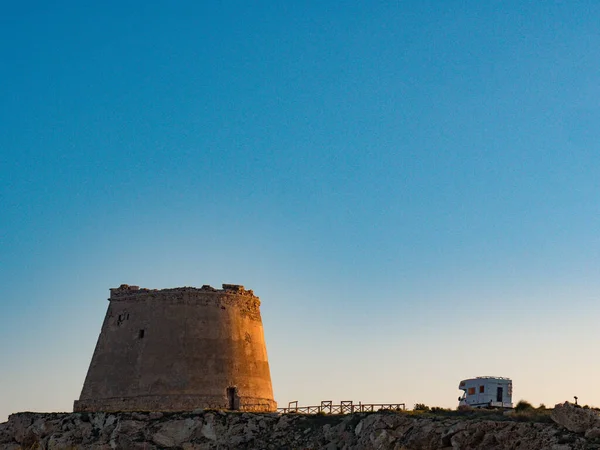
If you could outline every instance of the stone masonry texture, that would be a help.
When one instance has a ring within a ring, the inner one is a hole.
[[[259,298],[242,286],[224,284],[221,290],[206,285],[201,288],[186,287],[160,290],[141,289],[136,286],[123,285],[111,291],[108,308],[80,397],[74,404],[75,412],[112,411],[189,411],[200,408],[230,409],[250,411],[274,411],[276,407],[273,394],[261,316]]]

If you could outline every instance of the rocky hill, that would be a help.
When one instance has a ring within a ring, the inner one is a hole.
[[[513,417],[496,414],[494,421],[485,414],[414,414],[403,412],[358,413],[346,415],[314,415],[262,413],[239,413],[215,411],[198,411],[191,413],[20,413],[11,415],[8,422],[0,424],[0,449],[8,450],[25,449],[135,449],[139,450],[164,449],[329,449],[484,449],[488,450],[503,449],[537,450],[600,449],[600,418],[595,411],[574,406],[567,403],[556,407],[544,420],[517,415]]]

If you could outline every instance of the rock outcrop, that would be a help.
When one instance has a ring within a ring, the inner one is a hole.
[[[600,416],[598,411],[592,409],[579,407],[568,402],[562,404],[557,404],[553,410],[551,416],[554,421],[564,427],[568,430],[577,433],[584,433],[584,436],[589,439],[600,439]]]
[[[93,449],[98,450],[121,449],[149,450],[160,449],[206,450],[213,449],[419,449],[483,449],[558,450],[599,448],[592,436],[584,437],[588,430],[596,429],[597,422],[586,418],[576,419],[574,408],[562,405],[555,412],[555,419],[568,429],[554,423],[529,422],[510,419],[488,420],[477,418],[428,415],[413,415],[401,412],[358,413],[346,415],[315,415],[260,413],[238,413],[214,411],[199,411],[192,413],[49,413],[21,413],[11,415],[8,422],[0,424],[0,450],[31,449]]]

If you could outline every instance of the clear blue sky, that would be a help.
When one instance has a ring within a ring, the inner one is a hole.
[[[69,410],[80,391],[107,305],[108,289],[126,283],[152,288],[240,283],[260,295],[276,400],[284,407],[291,399],[307,405],[326,399],[456,406],[459,379],[480,375],[512,376],[516,398],[551,404],[578,396],[581,402],[600,406],[599,365],[595,353],[600,337],[600,2],[439,1],[333,2],[66,2],[4,3],[0,17],[0,337],[0,420],[20,410]]]

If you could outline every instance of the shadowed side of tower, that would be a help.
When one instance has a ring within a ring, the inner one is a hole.
[[[242,286],[225,284],[221,291],[206,285],[199,289],[188,287],[159,290],[142,289],[125,285],[111,290],[110,303],[84,384],[80,398],[74,405],[74,411],[179,411],[207,408],[240,409],[254,411],[272,411],[276,409],[273,394],[261,316],[259,298]]]

